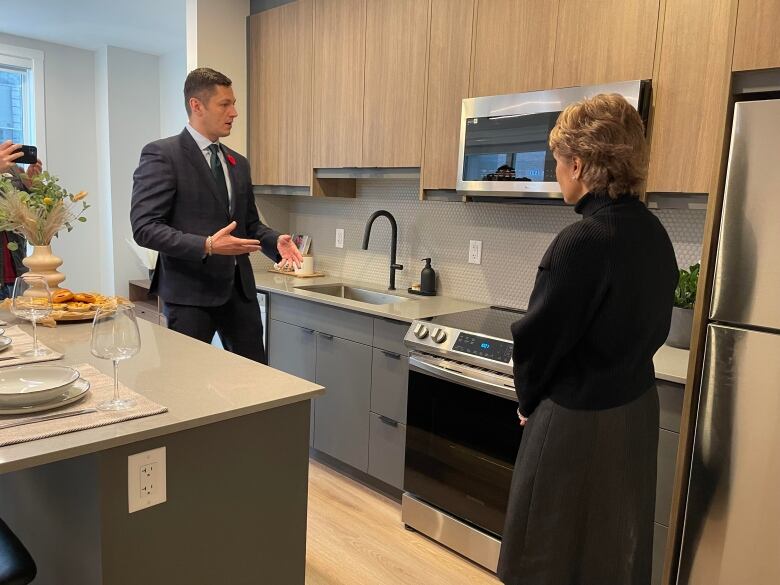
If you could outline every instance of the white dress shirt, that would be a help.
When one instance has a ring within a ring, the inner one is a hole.
[[[201,150],[210,168],[212,152],[208,148],[213,144],[220,146],[220,141],[212,142],[196,130],[188,123],[185,127],[189,132]],[[228,195],[228,204],[230,207],[230,203],[232,200],[232,187],[229,175],[229,171],[221,146],[218,151],[218,157],[223,169]]]

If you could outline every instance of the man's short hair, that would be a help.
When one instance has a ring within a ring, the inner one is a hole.
[[[213,69],[204,67],[195,69],[189,73],[185,81],[184,88],[185,107],[188,115],[191,115],[190,98],[194,97],[206,104],[215,91],[217,85],[228,87],[232,85],[231,78]]]

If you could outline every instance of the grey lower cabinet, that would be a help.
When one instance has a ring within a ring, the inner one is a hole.
[[[316,331],[272,319],[269,322],[268,340],[269,338],[268,357],[270,366],[301,378],[315,382],[316,370]],[[313,445],[315,430],[315,401],[312,401],[310,421],[310,445]]]
[[[657,379],[656,384],[658,391],[660,411],[659,426],[659,440],[657,458],[657,473],[655,519],[654,523],[652,585],[660,585],[665,557],[667,533],[671,510],[673,485],[676,468],[676,460],[679,442],[679,435],[684,389],[682,385]]]
[[[368,472],[369,419],[371,378],[372,347],[324,333],[317,333],[316,382],[326,388],[326,394],[315,400],[315,431],[314,448],[364,472]]]
[[[378,318],[272,293],[269,302],[269,365],[299,377],[314,381],[327,389],[325,395],[314,400],[312,408],[311,446],[398,489],[403,487],[408,371],[408,358],[403,339],[408,328],[408,323]]]

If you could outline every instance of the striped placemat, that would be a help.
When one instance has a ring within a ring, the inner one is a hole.
[[[0,353],[0,367],[16,366],[26,364],[43,362],[61,359],[64,354],[56,352],[39,341],[38,344],[39,348],[46,349],[49,353],[43,356],[33,357],[20,355],[33,348],[34,341],[32,336],[21,329],[18,325],[5,328],[4,335],[11,338],[13,343],[9,348]]]
[[[140,418],[166,412],[167,408],[129,389],[120,382],[120,398],[126,399],[130,398],[136,401],[136,406],[126,411],[99,411],[71,417],[33,423],[0,430],[0,447],[36,440]],[[73,367],[79,371],[82,377],[90,382],[90,390],[86,393],[84,398],[63,408],[33,413],[26,415],[0,416],[0,424],[9,421],[14,421],[49,414],[95,408],[97,404],[113,398],[113,378],[100,372],[90,364],[80,364]]]

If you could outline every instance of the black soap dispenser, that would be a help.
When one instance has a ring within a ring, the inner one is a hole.
[[[434,270],[431,266],[431,258],[422,259],[426,264],[421,273],[421,281],[419,290],[411,288],[409,290],[410,293],[426,296],[436,296],[436,274]]]

